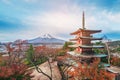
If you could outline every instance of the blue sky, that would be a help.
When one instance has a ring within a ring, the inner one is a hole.
[[[101,29],[102,31],[103,32],[95,36],[100,37],[104,35],[105,35],[110,39],[115,40],[119,40],[120,36],[120,7],[120,0],[0,0],[0,42],[13,41],[17,39],[31,39],[39,36],[43,34],[49,33],[60,38],[68,40],[68,39],[74,37],[68,34],[76,30],[81,27],[82,13],[84,10],[85,12],[86,24],[86,28],[91,29]]]

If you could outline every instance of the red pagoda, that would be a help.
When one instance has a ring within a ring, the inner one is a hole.
[[[91,42],[91,41],[96,40],[102,40],[102,38],[95,38],[91,35],[93,34],[101,32],[101,30],[90,30],[85,28],[85,24],[84,11],[83,13],[82,24],[82,28],[80,28],[76,31],[71,33],[71,35],[76,35],[74,39],[70,39],[70,41],[75,41],[77,42],[73,45],[69,45],[69,47],[73,47],[77,49],[73,50],[75,51],[69,52],[68,53],[76,55],[87,54],[93,54],[94,52],[93,53],[93,48],[102,48],[105,46],[97,45],[93,45]]]

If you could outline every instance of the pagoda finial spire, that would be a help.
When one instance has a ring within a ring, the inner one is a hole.
[[[83,10],[82,21],[82,28],[85,29],[85,19],[84,12]]]

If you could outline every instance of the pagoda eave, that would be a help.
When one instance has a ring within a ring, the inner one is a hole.
[[[102,40],[102,38],[98,38],[88,37],[80,37],[80,39],[85,39],[96,40]]]
[[[76,38],[74,39],[70,39],[70,41],[76,41],[80,38]]]
[[[70,45],[67,47],[71,47],[78,48],[76,47],[85,48],[104,48],[104,46],[91,45],[90,46],[84,45],[82,45],[78,44],[80,45]]]
[[[81,45],[70,45],[67,47],[71,47],[76,48],[80,46]]]
[[[68,51],[70,52],[66,52],[69,54],[77,57],[88,58],[98,58],[107,57],[107,55],[105,54],[96,54],[92,55],[88,54],[89,55],[79,54],[73,51]]]
[[[69,34],[71,35],[75,35],[79,33],[80,31],[80,29],[78,29],[78,30],[72,33]]]
[[[80,32],[89,32],[91,34],[101,32],[103,30],[93,30],[83,29],[79,29],[76,31],[69,34],[71,35],[75,35],[79,33]]]
[[[97,33],[103,31],[101,30],[93,30],[85,29],[81,29],[81,31],[86,32],[88,32],[92,34],[93,33]]]
[[[104,48],[104,46],[95,46],[93,45],[91,46],[82,45],[78,47],[83,48],[87,48],[85,49],[94,48]]]
[[[111,72],[116,74],[120,74],[120,67],[113,66],[106,68],[106,69]]]
[[[98,38],[86,37],[82,37],[78,38],[70,39],[70,41],[76,41],[80,39],[84,39],[95,40],[102,40],[102,38]]]
[[[105,54],[100,54],[88,55],[81,54],[79,57],[82,57],[91,58],[95,57],[93,58],[98,58],[107,57],[107,55]]]

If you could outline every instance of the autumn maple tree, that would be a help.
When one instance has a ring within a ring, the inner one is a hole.
[[[113,80],[114,75],[108,72],[103,68],[100,68],[99,65],[99,60],[95,59],[97,60],[94,60],[94,62],[90,64],[85,63],[81,64],[82,63],[78,62],[78,67],[71,66],[73,67],[71,69],[73,70],[68,70],[67,72],[70,77],[71,75],[70,79],[67,80]]]
[[[28,67],[26,64],[22,63],[22,58],[21,60],[20,55],[17,55],[22,53],[20,53],[21,51],[20,47],[19,47],[17,52],[13,50],[15,49],[11,47],[11,43],[7,43],[9,44],[6,44],[6,46],[8,53],[8,57],[6,57],[2,56],[1,60],[2,58],[2,62],[1,61],[2,64],[0,64],[0,80],[30,80],[30,78],[29,73],[26,73],[26,71]],[[4,65],[3,63],[3,61],[5,63]]]

